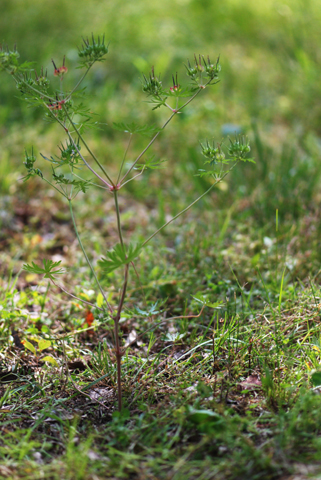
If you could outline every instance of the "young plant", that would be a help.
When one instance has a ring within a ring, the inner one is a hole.
[[[132,123],[114,123],[114,128],[129,135],[129,141],[115,178],[111,175],[102,161],[98,159],[85,139],[83,125],[76,121],[80,116],[86,121],[91,118],[89,111],[81,104],[77,104],[76,93],[83,80],[95,63],[103,61],[109,49],[103,38],[93,36],[90,40],[86,38],[79,50],[79,68],[84,68],[84,72],[77,83],[71,90],[67,91],[62,88],[64,79],[68,72],[64,58],[61,66],[57,66],[53,60],[53,75],[60,79],[60,89],[50,89],[50,81],[43,69],[38,73],[30,63],[19,64],[19,54],[17,50],[0,47],[0,68],[10,74],[16,83],[17,88],[29,104],[43,109],[48,120],[55,122],[60,126],[65,139],[57,155],[48,157],[41,156],[52,165],[52,178],[47,180],[39,168],[35,168],[36,158],[33,151],[25,153],[26,180],[38,176],[53,187],[68,203],[73,226],[81,249],[103,299],[103,304],[99,307],[106,317],[114,322],[114,341],[117,366],[118,408],[122,410],[121,359],[127,349],[120,344],[119,323],[125,304],[130,268],[135,268],[134,264],[144,247],[160,232],[194,205],[212,190],[239,162],[252,160],[247,158],[250,148],[248,141],[241,137],[230,139],[226,157],[221,144],[201,144],[202,154],[206,157],[205,168],[199,171],[197,175],[212,177],[211,186],[189,205],[138,245],[128,244],[123,235],[119,206],[119,195],[122,188],[149,168],[155,169],[159,166],[154,160],[141,161],[143,157],[170,122],[186,108],[202,91],[218,82],[220,69],[219,58],[214,62],[200,55],[185,65],[190,84],[184,87],[179,84],[177,74],[172,76],[172,85],[166,88],[153,68],[148,76],[143,75],[142,87],[154,109],[163,108],[169,110],[169,116],[160,128]],[[80,191],[86,194],[94,185],[92,181],[86,180],[78,175],[80,168],[87,168],[96,178],[100,187],[104,188],[107,194],[113,194],[119,241],[99,262],[97,273],[85,250],[78,231],[73,210],[73,202]],[[123,280],[120,297],[116,308],[111,305],[99,279],[119,268],[123,268]],[[62,273],[58,263],[46,261],[42,269],[35,264],[23,266],[26,271],[43,275],[66,293],[75,298],[75,296],[56,283],[55,277]],[[146,146],[126,170],[125,162],[132,138],[136,134],[152,137]],[[87,152],[92,160],[86,159],[82,152],[83,147]],[[78,298],[79,302],[90,303]]]

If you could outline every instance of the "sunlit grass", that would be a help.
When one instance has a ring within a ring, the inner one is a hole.
[[[124,138],[105,123],[125,121],[160,123],[163,114],[143,102],[140,77],[154,65],[166,85],[177,68],[179,80],[185,78],[184,62],[195,54],[221,55],[222,79],[217,88],[191,110],[191,115],[182,115],[156,144],[153,153],[171,167],[174,185],[171,189],[164,171],[149,173],[131,187],[122,208],[125,227],[133,241],[139,241],[207,188],[207,180],[195,176],[202,163],[198,141],[213,137],[218,140],[238,129],[250,137],[256,164],[236,172],[193,211],[147,248],[137,264],[137,272],[144,284],[134,275],[128,304],[134,313],[123,318],[122,341],[142,335],[128,350],[123,360],[123,382],[127,412],[122,416],[114,415],[116,374],[110,325],[97,318],[94,333],[74,333],[85,328],[86,309],[68,300],[53,288],[45,295],[47,284],[19,272],[24,263],[55,256],[70,266],[63,280],[78,293],[96,301],[93,282],[78,252],[65,206],[39,182],[22,183],[25,147],[48,156],[56,154],[61,137],[54,126],[42,126],[40,114],[24,108],[18,91],[1,76],[0,103],[0,324],[1,360],[0,373],[9,372],[14,379],[0,384],[1,425],[0,478],[53,479],[154,478],[168,480],[200,479],[279,478],[296,471],[317,474],[320,455],[320,407],[318,381],[321,360],[320,325],[320,107],[320,39],[321,5],[319,1],[187,0],[100,2],[59,1],[49,4],[35,0],[10,0],[0,18],[1,40],[12,46],[16,41],[24,61],[36,59],[52,73],[51,58],[60,60],[65,53],[68,66],[73,67],[82,35],[104,32],[111,43],[107,60],[85,84],[102,130],[89,132],[90,145],[112,170],[123,154]],[[108,204],[98,190],[84,203],[81,195],[75,206],[85,246],[93,245],[90,253],[95,263],[115,240],[115,220]],[[50,352],[59,366],[38,363],[31,351],[21,350],[17,339],[51,336]],[[201,309],[196,296],[223,303],[219,309],[206,308],[198,318],[168,320],[171,316],[198,315]],[[147,332],[152,323],[133,308],[145,309],[156,302],[164,309],[151,320],[162,324]],[[115,272],[103,283],[112,303],[117,301],[119,277]],[[71,365],[68,377],[61,336]],[[132,145],[133,153],[143,147],[144,140]],[[74,369],[73,361],[81,359],[83,370]],[[250,384],[250,375],[262,385]],[[42,163],[45,173],[50,166]]]

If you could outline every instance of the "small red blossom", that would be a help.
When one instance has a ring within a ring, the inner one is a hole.
[[[177,74],[176,72],[176,77],[175,79],[173,74],[172,77],[173,81],[173,85],[174,86],[170,87],[170,91],[172,92],[176,91],[175,92],[179,90],[180,88],[180,84],[179,86],[177,78]]]
[[[87,310],[86,313],[85,321],[84,325],[90,327],[91,327],[94,321],[94,317],[93,313],[89,310]]]
[[[48,104],[47,103],[47,107],[51,110],[62,110],[62,105],[66,104],[64,99],[59,100],[57,95],[56,98],[56,102],[52,102]]]
[[[52,58],[52,62],[54,67],[54,76],[64,77],[63,76],[66,72],[67,74],[68,69],[65,65],[65,55],[63,59],[63,64],[62,66],[58,68],[55,63],[53,59]]]
[[[50,110],[61,110],[62,108],[61,103],[59,102],[57,103],[51,103],[47,105]]]
[[[92,312],[89,310],[87,310],[85,316],[85,320],[83,324],[82,323],[82,328],[91,328],[93,324],[94,320],[94,316]],[[90,330],[86,332],[87,337],[88,336],[92,336],[94,335],[94,331],[92,330]]]

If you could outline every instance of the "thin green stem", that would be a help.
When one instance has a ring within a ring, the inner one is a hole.
[[[135,166],[140,159],[146,152],[154,142],[160,133],[167,125],[172,119],[176,114],[176,112],[173,112],[169,118],[163,125],[160,131],[156,133],[152,140],[149,143],[141,153],[136,159],[124,176],[122,178],[120,182],[121,185],[127,176],[128,176]]]
[[[139,173],[128,180],[122,184],[122,187],[130,182],[136,178],[140,176],[141,176],[145,169],[145,166],[143,166],[143,167],[140,173]]]
[[[63,191],[56,187],[48,180],[44,177],[42,177],[42,179],[58,192],[66,198],[68,199],[68,197]]]
[[[108,301],[104,291],[103,290],[97,277],[93,267],[86,253],[80,238],[77,228],[73,212],[72,205],[72,203],[69,199],[69,206],[74,228],[77,238],[79,244],[81,248],[87,262],[94,277],[98,287],[102,295],[111,314],[111,316],[114,312],[113,309]]]
[[[168,104],[167,103],[166,101],[164,104],[167,108],[171,110],[172,113],[174,109]]]
[[[159,132],[157,132],[153,138],[146,147],[136,159],[124,176],[122,178],[120,182],[121,185],[125,179],[133,169],[137,163],[140,159],[146,152],[154,142],[158,136],[165,128],[175,115],[178,113],[190,103],[200,92],[202,90],[209,84],[211,80],[209,80],[204,86],[200,87],[199,88],[194,95],[179,108],[174,111],[171,109],[173,112],[165,123],[164,123]]]
[[[201,91],[205,89],[205,88],[211,81],[210,79],[206,84],[199,87],[199,88],[191,98],[187,101],[182,106],[177,109],[177,112],[181,111],[184,108],[195,99],[195,98]]]
[[[40,98],[46,98],[50,100],[51,103],[54,100],[51,97],[38,90],[32,86],[27,83],[23,78],[23,77],[17,79],[16,77],[13,77],[17,84],[19,82],[17,81],[22,81],[28,88],[32,90],[40,96]]]
[[[87,167],[98,179],[102,181],[102,183],[108,187],[109,189],[113,187],[112,186],[98,174],[88,163],[80,152],[69,131],[59,119],[58,117],[57,117],[48,109],[53,117],[62,127],[67,134],[69,139],[72,143],[78,154],[83,161],[84,163]]]
[[[116,320],[118,323],[121,317],[121,314],[125,298],[127,287],[128,282],[128,278],[129,264],[126,264],[125,267],[124,281],[122,291],[121,297],[119,303],[116,318]]]
[[[115,351],[117,367],[117,382],[118,404],[118,409],[120,413],[122,409],[122,396],[121,375],[121,360],[122,354],[121,354],[119,338],[118,323],[115,319],[114,321],[114,325],[115,345]]]
[[[67,96],[66,99],[66,101],[70,100],[73,94],[77,89],[84,79],[93,65],[94,65],[94,62],[90,64],[86,71],[82,76],[75,86]]]
[[[113,191],[114,197],[115,205],[117,220],[117,225],[118,233],[121,245],[123,249],[123,250],[125,254],[125,248],[123,240],[122,232],[121,228],[120,213],[118,201],[118,191],[116,190]]]
[[[60,285],[58,284],[51,278],[52,283],[58,288],[60,289],[66,294],[77,300],[77,301],[85,304],[91,306],[91,307],[99,310],[103,311],[105,310],[95,305],[90,302],[84,300],[72,294],[65,289]]]
[[[88,152],[102,171],[112,186],[115,186],[114,183],[110,177],[107,173],[103,166],[99,161],[86,142],[78,129],[68,113],[67,109],[66,109],[65,105],[62,105],[64,111],[70,123],[74,129],[80,139],[84,145]]]
[[[120,347],[119,330],[119,323],[124,302],[127,288],[128,280],[128,274],[129,266],[127,263],[125,266],[125,273],[124,280],[121,297],[120,299],[116,316],[114,318],[114,325],[115,347],[115,351],[117,367],[117,379],[118,401],[118,408],[120,412],[122,409],[122,397],[121,374],[121,364],[122,352]]]
[[[232,171],[239,162],[238,160],[234,165],[213,184],[202,194],[188,206],[180,212],[170,220],[164,224],[149,237],[142,245],[143,248],[154,236],[155,236],[162,230],[175,220],[180,216],[186,212],[206,195],[219,183],[227,176],[230,171]]]
[[[124,154],[120,168],[119,173],[118,175],[116,184],[118,184],[120,179],[124,163],[130,146],[132,138],[132,133],[130,133],[130,135],[128,143],[125,151]]]
[[[124,302],[127,288],[128,280],[128,275],[129,265],[125,264],[125,270],[124,279],[121,296],[119,302],[116,315],[113,317],[114,323],[115,350],[117,369],[117,380],[118,402],[118,410],[121,411],[122,409],[122,397],[121,374],[121,364],[122,352],[120,347],[119,330],[119,323]],[[123,240],[121,228],[120,215],[118,200],[118,191],[114,189],[114,196],[117,219],[117,223],[118,233],[121,245],[125,254],[125,246]]]
[[[69,130],[67,133],[69,138],[73,144],[79,156],[80,156],[84,163],[87,167],[98,179],[102,181],[102,183],[108,187],[109,189],[112,188],[112,185],[111,185],[102,178],[89,164],[85,159],[81,153],[69,132]]]
[[[78,175],[73,172],[72,171],[73,175],[74,176],[82,181],[86,182],[90,185],[92,185],[98,188],[105,189],[103,190],[108,190],[109,192],[109,188],[107,188],[98,184],[88,181]]]

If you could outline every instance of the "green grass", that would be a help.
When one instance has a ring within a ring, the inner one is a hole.
[[[93,334],[75,332],[83,329],[86,309],[69,301],[51,287],[46,294],[46,283],[35,289],[26,288],[22,275],[2,284],[2,327],[1,331],[3,370],[17,376],[7,382],[2,378],[2,416],[1,473],[4,478],[151,478],[244,478],[279,478],[286,473],[298,471],[307,463],[317,473],[320,444],[320,411],[318,391],[311,388],[319,383],[313,372],[320,369],[320,287],[314,280],[306,287],[292,279],[282,263],[276,268],[274,246],[269,253],[270,264],[260,270],[252,268],[247,275],[241,268],[251,257],[251,250],[239,257],[239,268],[234,260],[224,266],[224,251],[217,249],[217,258],[214,254],[217,237],[205,238],[205,224],[195,237],[190,234],[194,224],[192,218],[189,224],[170,233],[182,237],[175,250],[159,243],[155,257],[155,249],[147,249],[138,266],[139,275],[146,280],[145,296],[148,306],[158,300],[161,312],[153,316],[152,324],[164,320],[156,329],[145,332],[151,325],[151,321],[137,312],[123,319],[122,339],[139,337],[139,343],[134,342],[123,359],[123,384],[125,409],[122,416],[115,412],[116,371],[109,327],[95,312],[96,326]],[[81,256],[72,254],[73,267],[68,278],[74,283],[77,294],[85,293],[92,302],[96,296],[86,275],[82,278],[79,272],[83,271]],[[51,338],[52,346],[37,357],[13,345],[12,326],[19,338]],[[220,309],[206,308],[198,319],[199,305],[193,298],[198,292],[211,301],[224,301]],[[129,306],[146,309],[138,283],[130,292]],[[40,361],[46,355],[51,355],[58,363],[57,367]],[[70,373],[66,377],[64,348],[70,363]],[[194,314],[194,318],[170,320],[170,317]],[[252,271],[251,284],[245,285],[242,277],[249,278]],[[5,286],[17,282],[14,287]]]
[[[4,4],[0,21],[1,39],[11,46],[16,42],[24,60],[38,58],[39,64],[51,69],[51,58],[58,60],[65,56],[72,72],[77,41],[83,35],[105,32],[111,42],[107,62],[98,67],[86,83],[93,111],[97,111],[103,130],[90,133],[90,144],[112,170],[124,148],[124,137],[110,128],[112,122],[129,121],[161,123],[163,115],[144,103],[139,77],[153,65],[167,84],[173,71],[183,80],[185,59],[196,53],[221,55],[222,81],[187,113],[182,114],[155,145],[153,153],[165,161],[166,170],[147,173],[138,183],[132,182],[120,206],[126,231],[134,242],[144,238],[208,188],[209,182],[194,175],[202,165],[198,142],[213,136],[219,141],[225,133],[238,128],[250,137],[255,165],[241,165],[217,189],[146,248],[136,264],[139,279],[132,274],[126,313],[122,320],[122,342],[135,340],[123,358],[124,414],[116,413],[116,371],[111,326],[93,309],[95,322],[91,330],[85,322],[87,310],[39,278],[21,271],[22,264],[45,259],[61,260],[68,269],[62,280],[70,290],[95,304],[98,293],[76,243],[67,207],[39,181],[21,183],[24,148],[34,146],[37,156],[54,154],[61,139],[56,129],[41,122],[41,113],[26,108],[7,78],[1,77],[0,112],[0,479],[165,479],[250,479],[316,478],[321,474],[320,375],[321,349],[320,326],[321,291],[320,286],[320,64],[319,31],[321,8],[318,0],[282,2],[198,1],[92,3],[24,1],[12,0]],[[81,237],[94,263],[116,242],[116,221],[105,198],[97,190],[85,201],[80,195],[75,206]],[[121,275],[115,271],[103,281],[111,302],[116,302]],[[51,346],[36,356],[21,344],[21,340],[50,339]],[[197,298],[210,303],[221,302],[220,307],[202,309]],[[142,314],[157,302],[152,319]],[[131,152],[139,152],[143,144],[138,139]],[[56,365],[41,360],[49,355],[57,361]]]

